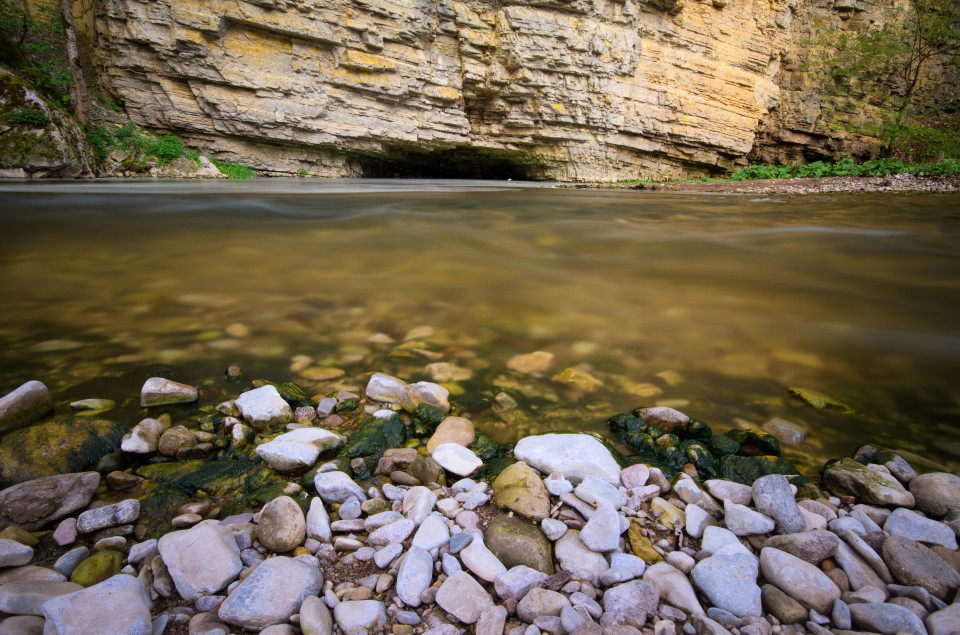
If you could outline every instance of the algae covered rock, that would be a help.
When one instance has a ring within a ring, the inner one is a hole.
[[[6,434],[0,441],[0,487],[8,487],[17,483],[47,476],[87,471],[93,469],[101,458],[117,450],[127,427],[121,423],[109,420],[64,416],[41,422]]]
[[[409,431],[397,414],[385,419],[373,417],[367,418],[352,435],[336,455],[336,460],[348,466],[355,457],[364,459],[365,468],[358,473],[354,469],[354,475],[358,478],[365,478],[371,475],[379,460],[387,449],[401,447],[409,439]]]
[[[539,521],[547,517],[550,511],[550,504],[549,495],[539,475],[524,462],[520,461],[509,466],[502,471],[493,483],[494,500],[497,505],[515,512],[526,518]]]
[[[94,554],[80,563],[71,574],[70,581],[85,587],[90,587],[102,582],[119,573],[123,565],[123,555],[118,552],[110,550],[104,550]]]
[[[490,523],[484,534],[484,542],[489,550],[509,569],[521,565],[526,566],[549,575],[553,575],[553,560],[552,545],[537,525],[518,517],[505,515],[498,517]]]
[[[835,495],[852,495],[860,502],[879,505],[893,505],[912,508],[915,503],[914,497],[890,474],[865,466],[851,459],[829,461],[824,467],[822,473],[825,484]]]

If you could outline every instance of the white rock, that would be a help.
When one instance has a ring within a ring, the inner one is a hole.
[[[195,402],[198,398],[198,392],[196,388],[160,377],[152,377],[146,380],[141,390],[141,407],[151,407],[182,403]]]
[[[580,532],[575,530],[568,530],[555,544],[555,554],[560,564],[560,568],[571,573],[575,577],[589,581],[592,585],[598,585],[600,576],[609,568],[607,561],[602,555],[591,550],[585,545],[580,536]]]
[[[712,605],[741,617],[753,616],[758,617],[762,616],[761,597],[761,590],[756,581],[760,569],[755,557],[744,557],[741,553],[728,556],[716,555],[702,560],[693,568],[691,576],[695,584],[710,600]]]
[[[363,502],[367,498],[364,492],[346,473],[340,471],[318,472],[314,479],[314,484],[318,494],[327,503],[342,503],[352,496]]]
[[[549,493],[555,496],[559,496],[565,493],[572,492],[574,488],[573,484],[560,473],[554,472],[549,475],[548,477],[543,479],[544,484]]]
[[[723,500],[729,500],[734,503],[742,505],[747,505],[751,504],[753,492],[752,487],[731,481],[716,479],[711,479],[704,483],[710,493],[717,498]]]
[[[420,525],[433,509],[438,497],[430,490],[423,486],[416,486],[408,489],[402,500],[401,510],[404,516],[413,521],[416,526]]]
[[[461,571],[450,576],[439,589],[436,598],[437,604],[445,611],[453,615],[461,622],[467,624],[472,624],[478,621],[484,610],[494,605],[490,596],[476,580],[466,572]]]
[[[400,403],[403,407],[411,412],[415,410],[420,403],[426,403],[436,407],[445,412],[450,412],[449,395],[449,391],[445,388],[437,384],[430,382],[418,382],[409,385],[404,389],[400,396]]]
[[[558,472],[569,478],[581,480],[588,474],[596,476],[615,486],[620,486],[620,467],[605,446],[593,436],[585,434],[546,434],[526,437],[519,441],[514,448],[514,456],[543,473]]]
[[[704,531],[703,538],[701,544],[701,549],[707,553],[712,554],[725,545],[730,544],[740,544],[739,540],[736,535],[727,529],[717,526],[707,526]]]
[[[306,537],[324,543],[329,542],[332,536],[332,532],[330,526],[329,516],[323,504],[322,498],[314,497],[311,501],[306,517]]]
[[[484,545],[482,535],[475,535],[473,540],[459,553],[461,560],[466,567],[476,575],[487,582],[494,582],[499,575],[507,570],[497,557]]]
[[[371,377],[365,390],[365,394],[368,399],[375,401],[395,404],[400,402],[400,397],[407,386],[406,382],[387,374],[378,372]]]
[[[387,568],[402,552],[404,547],[399,543],[393,543],[384,547],[375,553],[374,558],[375,564],[381,569]]]
[[[663,601],[690,614],[705,614],[697,598],[696,594],[686,575],[671,565],[665,562],[659,562],[647,568],[642,580],[650,582],[657,588]]]
[[[338,603],[334,609],[334,617],[341,631],[348,635],[356,635],[362,633],[377,633],[386,624],[387,618],[385,606],[382,602],[374,600],[363,600],[361,601],[345,601]]]
[[[307,469],[313,466],[321,452],[338,448],[342,445],[342,441],[338,435],[323,429],[314,427],[306,427],[297,429],[280,435],[271,441],[258,446],[254,452],[260,456],[273,468],[280,471],[289,471]]]
[[[694,505],[700,502],[707,511],[718,512],[723,511],[720,506],[708,493],[704,492],[700,489],[689,475],[682,473],[674,484],[673,490],[687,505]]]
[[[450,539],[450,532],[444,520],[439,515],[431,514],[422,523],[415,534],[412,542],[412,546],[417,546],[429,552],[436,553],[434,550],[448,543]]]
[[[0,398],[0,435],[33,422],[47,412],[54,409],[52,398],[46,386],[40,381],[32,380],[23,384],[13,391]]]
[[[759,534],[765,534],[773,531],[775,527],[775,521],[767,516],[726,499],[724,503],[724,519],[726,527],[736,535],[741,536]]]
[[[549,518],[546,518],[541,521],[541,529],[548,539],[552,541],[555,541],[561,538],[568,529],[567,525],[561,521]]]
[[[442,467],[448,472],[462,476],[467,476],[474,473],[483,466],[482,460],[478,458],[474,452],[467,448],[457,443],[445,443],[436,447],[432,454],[432,458]]]
[[[369,535],[368,542],[372,545],[387,545],[396,542],[403,542],[412,533],[415,528],[414,521],[407,519],[402,519],[384,526],[376,530]]]
[[[666,557],[666,562],[670,564],[682,572],[688,574],[696,564],[696,562],[693,557],[681,551],[670,551]]]
[[[620,518],[615,508],[607,504],[602,504],[591,519],[585,524],[580,533],[580,538],[589,549],[596,552],[605,552],[614,550],[619,546],[620,536]]]
[[[46,622],[44,632],[59,634],[108,633],[112,635],[150,635],[152,628],[149,597],[145,597],[143,587],[138,579],[130,575],[118,574],[100,583],[80,591],[54,598],[44,603],[42,609]]]
[[[293,417],[292,409],[281,396],[275,386],[267,385],[241,394],[234,402],[245,420],[258,431],[263,431],[282,426],[290,422]]]
[[[430,586],[432,580],[433,560],[429,553],[420,547],[412,546],[404,557],[400,566],[396,582],[396,591],[399,598],[407,605],[413,607],[419,606],[421,602],[420,598],[422,593]]]
[[[783,551],[771,548],[763,548],[760,555],[761,570],[765,579],[796,600],[816,610],[822,614],[829,614],[834,600],[840,598],[840,590],[827,575],[815,566]]]
[[[157,451],[160,437],[165,430],[168,429],[169,425],[155,419],[150,418],[146,418],[141,421],[128,433],[123,438],[121,445],[121,450],[128,453],[147,454],[152,453]]]
[[[627,496],[616,487],[615,487],[608,482],[592,474],[584,475],[582,482],[575,488],[574,493],[580,499],[596,507],[607,505],[619,510],[627,501]]]
[[[705,530],[708,526],[713,526],[717,525],[717,521],[707,512],[699,506],[695,505],[688,505],[685,509],[686,514],[685,525],[687,534],[695,538],[701,538]]]
[[[204,595],[214,595],[227,586],[239,573],[243,567],[238,548],[232,534],[216,520],[205,520],[186,530],[172,532],[163,536],[158,542],[159,551],[181,598],[192,601]]]
[[[132,523],[138,519],[140,510],[140,502],[135,499],[127,499],[117,503],[104,506],[83,512],[77,517],[77,532],[85,534],[112,527]]]
[[[13,540],[0,538],[0,568],[7,567],[15,567],[25,565],[29,563],[33,557],[34,552],[31,547],[22,544]]]

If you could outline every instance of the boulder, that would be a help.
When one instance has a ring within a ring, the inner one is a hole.
[[[61,635],[85,635],[91,633],[110,633],[114,635],[151,635],[152,627],[149,597],[145,597],[141,581],[131,575],[119,574],[86,589],[51,599],[43,604],[42,610],[46,623],[44,631]]]
[[[315,595],[320,591],[323,583],[323,575],[317,567],[286,556],[278,556],[264,561],[238,586],[231,592],[218,611],[219,618],[226,623],[248,629],[259,630],[271,625],[286,622],[294,614],[299,612],[301,605],[308,596]]]
[[[0,491],[0,530],[12,524],[20,526],[29,531],[35,531],[50,523],[65,517],[87,506],[95,493],[100,482],[100,476],[96,471],[49,476],[24,482]]]
[[[621,468],[606,446],[593,436],[585,434],[550,434],[524,437],[514,447],[514,456],[534,468],[546,474],[557,472],[568,478],[581,480],[589,474],[596,476],[615,486],[619,486]]]

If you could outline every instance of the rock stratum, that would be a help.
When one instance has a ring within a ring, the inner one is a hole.
[[[333,176],[439,175],[516,177],[578,181],[718,175],[754,160],[812,158],[869,153],[869,145],[815,132],[818,112],[798,60],[815,24],[848,24],[880,11],[884,1],[700,0],[465,0],[94,0],[81,10],[100,76],[138,124],[174,132],[198,148],[215,151],[270,173]]]

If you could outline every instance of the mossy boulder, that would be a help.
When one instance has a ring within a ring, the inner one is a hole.
[[[834,494],[840,496],[847,495],[854,496],[858,502],[877,505],[893,505],[911,508],[915,505],[914,496],[909,492],[890,474],[865,466],[854,460],[845,458],[827,462],[822,471],[823,481]]]
[[[83,561],[75,568],[70,577],[70,581],[85,587],[90,587],[104,581],[113,576],[119,574],[123,564],[123,554],[112,550],[104,550],[94,554]]]
[[[352,468],[355,477],[361,479],[370,477],[379,460],[387,449],[402,447],[409,438],[409,430],[397,414],[385,419],[371,417],[365,420],[361,425],[352,435],[337,454],[335,460],[346,466],[350,466],[353,459],[361,457],[364,461],[365,468],[360,470]]]
[[[751,485],[760,477],[772,474],[795,475],[799,474],[799,470],[790,461],[776,456],[748,456],[726,455],[719,462],[719,474],[721,478],[747,485]]]
[[[280,395],[288,404],[293,409],[300,407],[310,406],[315,407],[316,405],[307,395],[304,389],[294,382],[274,382],[267,380],[258,379],[251,382],[255,389],[268,385],[275,387]]]
[[[550,500],[549,495],[539,475],[524,462],[520,461],[511,465],[502,471],[493,483],[494,500],[497,506],[513,511],[526,518],[536,521],[542,520],[548,516],[550,511]]]
[[[531,522],[514,516],[500,516],[491,522],[484,534],[484,543],[508,569],[520,565],[524,565],[549,575],[554,575],[552,547],[550,542],[537,526]]]
[[[21,482],[51,475],[72,473],[92,470],[101,458],[119,449],[120,442],[127,429],[124,424],[106,419],[75,418],[70,416],[63,416],[31,425],[6,434],[0,441],[0,488],[5,488]]]
[[[94,154],[87,138],[79,124],[68,114],[44,100],[27,81],[0,67],[0,125],[8,129],[0,137],[0,172],[10,176],[17,176],[74,178],[93,175]],[[22,116],[28,112],[37,114],[32,118]]]

